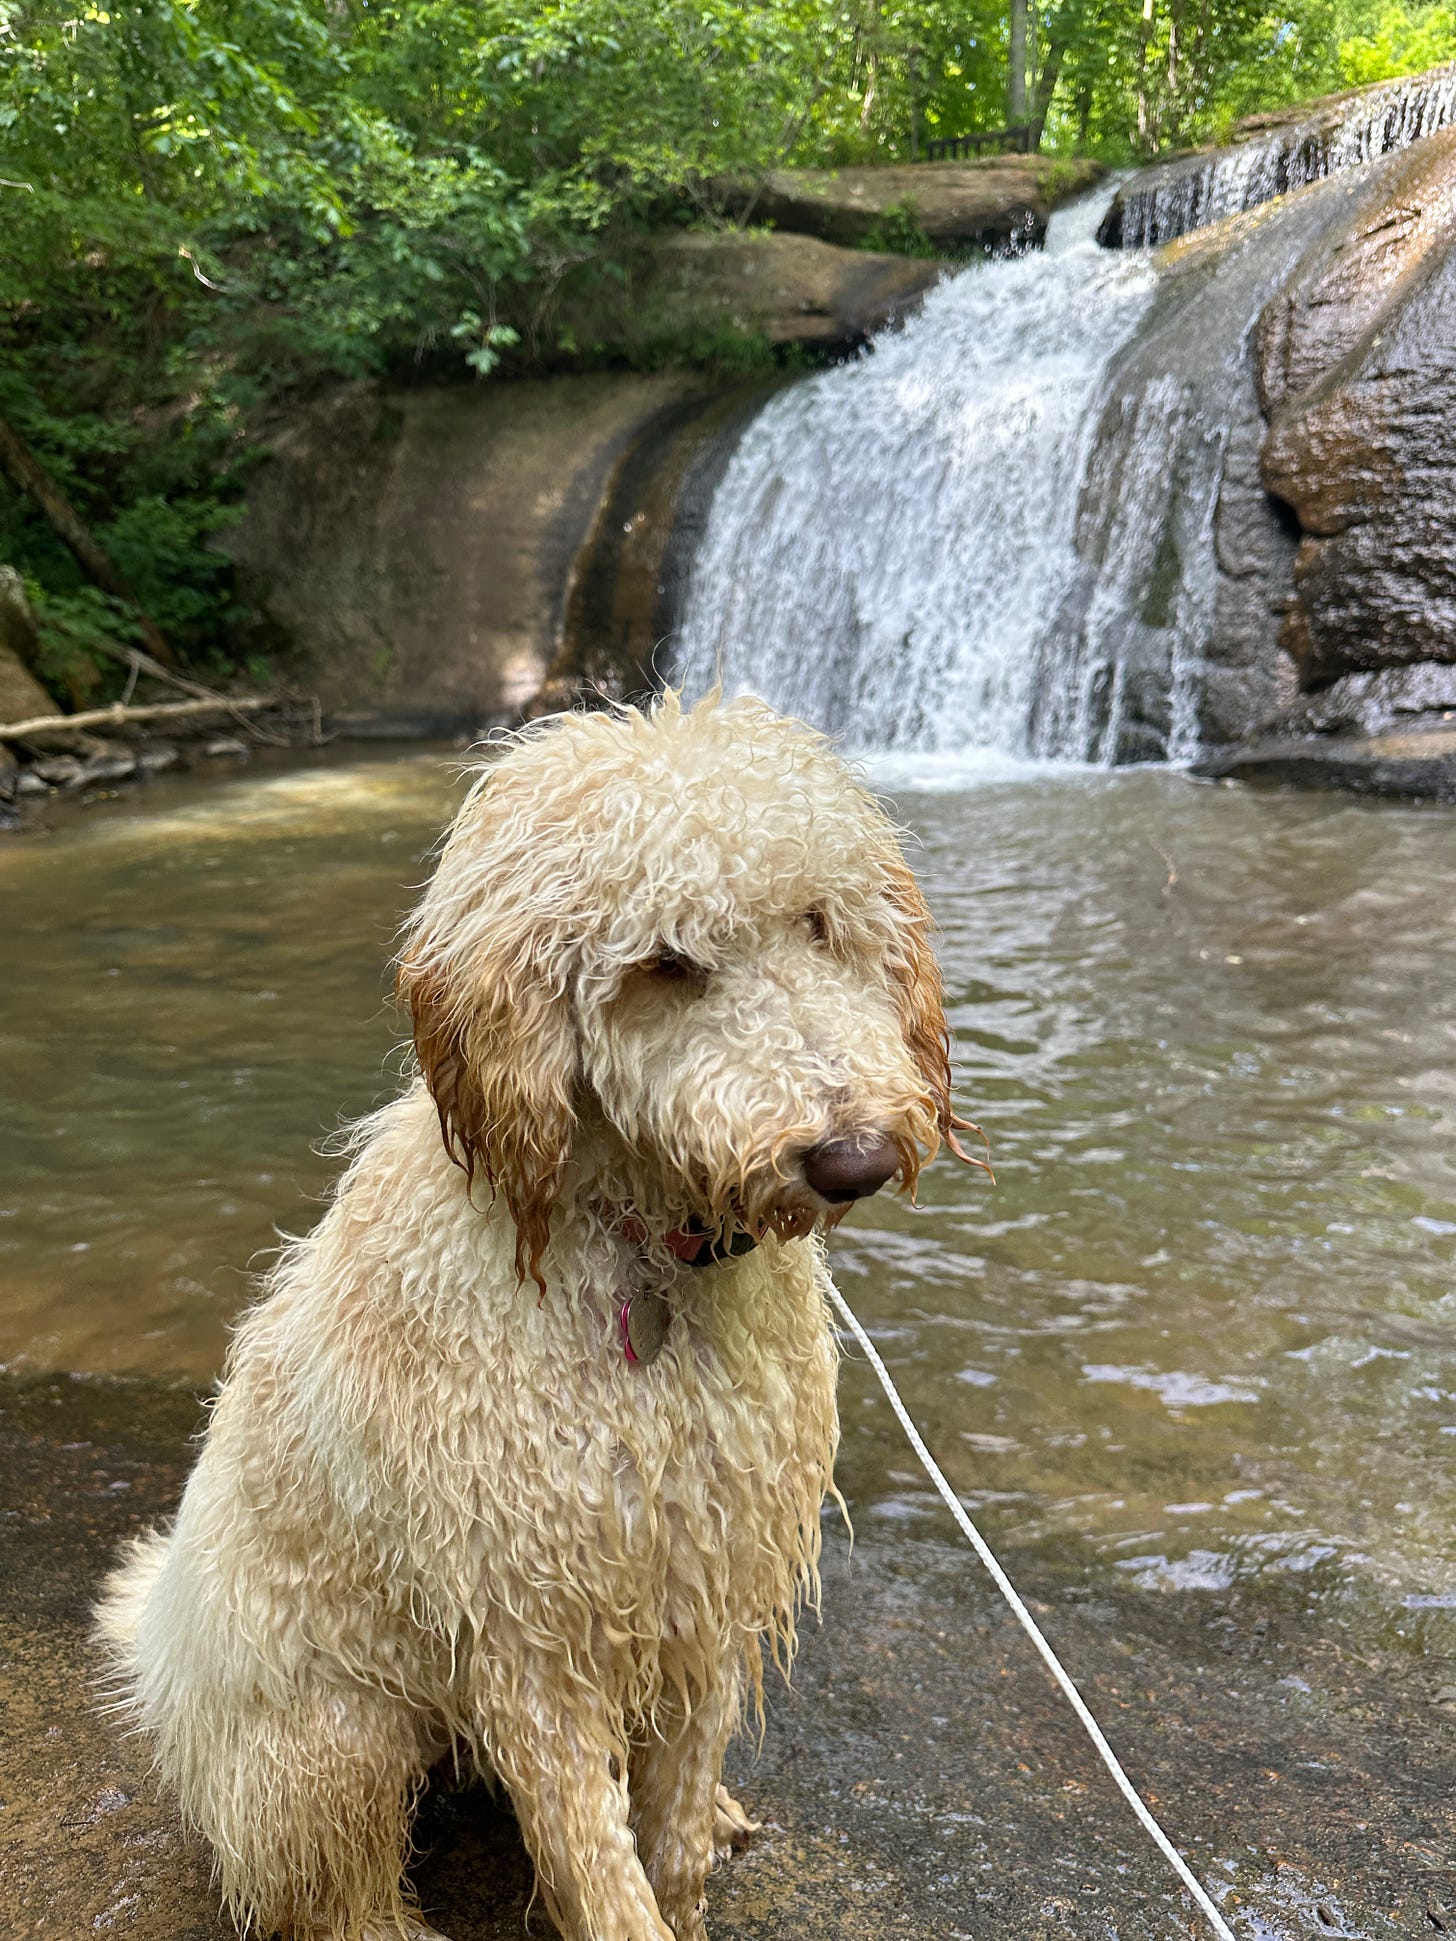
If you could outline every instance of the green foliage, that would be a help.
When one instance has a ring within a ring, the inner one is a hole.
[[[1006,0],[341,0],[0,0],[0,411],[28,442],[184,652],[206,654],[228,615],[227,571],[211,540],[231,515],[252,453],[244,431],[260,402],[327,378],[430,370],[467,379],[617,356],[745,371],[781,361],[760,339],[714,327],[663,334],[632,324],[630,268],[644,232],[675,222],[724,220],[730,181],[759,180],[776,165],[908,159],[928,137],[1001,127],[1008,103]],[[1456,54],[1454,0],[1113,0],[1028,0],[1031,112],[1050,151],[1122,157],[1210,137],[1243,112],[1425,66]],[[126,616],[103,604],[33,507],[0,484],[0,551],[37,583],[50,678],[71,692]],[[911,254],[930,249],[910,203],[886,213],[875,242]]]
[[[940,254],[919,220],[917,205],[911,196],[888,206],[874,226],[865,235],[860,246],[867,250],[890,252],[912,257],[933,258]]]
[[[685,320],[679,313],[637,315],[628,347],[632,367],[646,371],[688,366],[728,382],[740,382],[808,369],[814,360],[797,346],[778,344],[760,329],[727,316],[706,316],[696,321]],[[623,362],[619,346],[610,360],[603,349],[599,362]]]
[[[118,687],[124,670],[106,650],[136,640],[137,630],[134,615],[124,604],[90,586],[81,585],[68,592],[56,592],[31,579],[26,585],[38,623],[39,643],[37,671],[51,689],[78,707],[96,699],[102,686]]]
[[[1150,14],[1124,0],[1061,0],[1038,18],[1043,65],[1057,76],[1046,125],[1047,144],[1121,160],[1222,138],[1239,118],[1349,87],[1411,73],[1456,57],[1456,10],[1445,0],[1306,0],[1270,5],[1267,0],[1153,0]]]
[[[1382,0],[1374,6],[1336,9],[1339,80],[1345,85],[1359,85],[1411,74],[1456,57],[1456,8],[1442,0],[1430,5],[1412,6],[1401,0]]]

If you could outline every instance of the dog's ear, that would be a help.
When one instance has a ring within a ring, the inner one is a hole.
[[[906,1045],[934,1103],[936,1124],[942,1137],[954,1145],[953,1130],[959,1124],[951,1103],[950,1037],[945,1015],[942,980],[931,944],[932,918],[925,899],[907,863],[897,854],[885,864],[885,892],[893,917],[889,964]]]
[[[533,1278],[545,1292],[541,1263],[574,1125],[575,1039],[567,1005],[532,964],[538,955],[517,935],[508,952],[475,951],[469,963],[444,967],[417,947],[402,959],[396,992],[411,1014],[416,1055],[437,1109],[446,1150],[472,1183],[478,1171],[503,1198],[517,1229],[515,1267],[519,1279]]]

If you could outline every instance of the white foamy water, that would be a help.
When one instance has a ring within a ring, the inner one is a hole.
[[[1293,189],[1355,167],[1456,123],[1456,64],[1371,89],[1344,105],[1336,117],[1326,110],[1209,157],[1202,167],[1174,163],[1163,176],[1150,172],[1143,186],[1123,199],[1121,241],[1130,247],[1162,244],[1190,230],[1255,207]]]
[[[990,751],[1021,758],[1099,759],[1101,730],[1076,706],[1052,720],[1036,720],[1037,652],[1075,572],[1073,537],[1078,498],[1109,361],[1138,325],[1155,284],[1147,258],[1099,250],[1093,238],[1107,197],[1090,198],[1053,218],[1046,252],[973,267],[944,281],[904,330],[879,340],[870,355],[796,387],[769,404],[744,436],[717,491],[689,593],[675,676],[693,696],[720,679],[729,691],[751,690],[865,751],[913,750],[940,759]]]
[[[979,265],[947,278],[904,330],[881,337],[868,355],[782,393],[751,424],[713,499],[676,646],[675,677],[693,697],[719,682],[730,692],[749,690],[836,735],[851,753],[897,764],[894,781],[932,787],[1004,777],[1007,762],[1110,763],[1195,756],[1220,591],[1215,535],[1231,429],[1245,385],[1246,333],[1302,249],[1308,224],[1293,219],[1279,231],[1285,245],[1226,272],[1149,362],[1139,335],[1160,276],[1147,249],[1101,250],[1094,242],[1109,190],[1056,215],[1044,253]],[[1125,202],[1124,239],[1154,241],[1368,161],[1456,120],[1456,65],[1376,89],[1192,169],[1176,164]]]

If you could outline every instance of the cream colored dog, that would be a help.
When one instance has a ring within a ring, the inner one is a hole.
[[[108,1585],[98,1623],[125,1695],[189,1821],[212,1843],[224,1898],[240,1921],[310,1941],[421,1934],[403,1878],[413,1804],[432,1761],[460,1747],[508,1786],[549,1909],[568,1941],[697,1941],[715,1840],[747,1826],[719,1776],[745,1697],[761,1697],[761,1644],[786,1661],[801,1600],[816,1593],[821,1516],[836,1444],[835,1367],[821,1230],[894,1176],[904,1191],[952,1127],[946,1034],[927,912],[886,818],[820,739],[750,700],[682,709],[670,695],[651,711],[571,716],[525,729],[482,773],[462,807],[410,931],[399,983],[413,1016],[421,1080],[356,1131],[353,1160],[319,1228],[288,1250],[240,1331],[176,1524],[141,1541]]]

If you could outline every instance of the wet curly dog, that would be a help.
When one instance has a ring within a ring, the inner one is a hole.
[[[424,1934],[404,1881],[412,1808],[431,1762],[461,1748],[508,1787],[549,1910],[568,1941],[699,1941],[714,1847],[749,1825],[719,1782],[725,1749],[746,1702],[761,1698],[762,1650],[791,1655],[798,1609],[816,1594],[821,1513],[836,1447],[835,1364],[821,1235],[853,1201],[896,1179],[904,1191],[953,1127],[945,1022],[926,909],[886,817],[821,740],[750,699],[683,710],[671,695],[650,710],[563,717],[515,736],[474,782],[408,933],[399,986],[412,1014],[420,1080],[357,1130],[350,1166],[319,1228],[288,1250],[238,1333],[202,1451],[173,1526],[143,1539],[108,1583],[98,1623],[126,1705],[154,1742],[160,1771],[214,1851],[223,1896],[241,1922],[306,1941]]]

